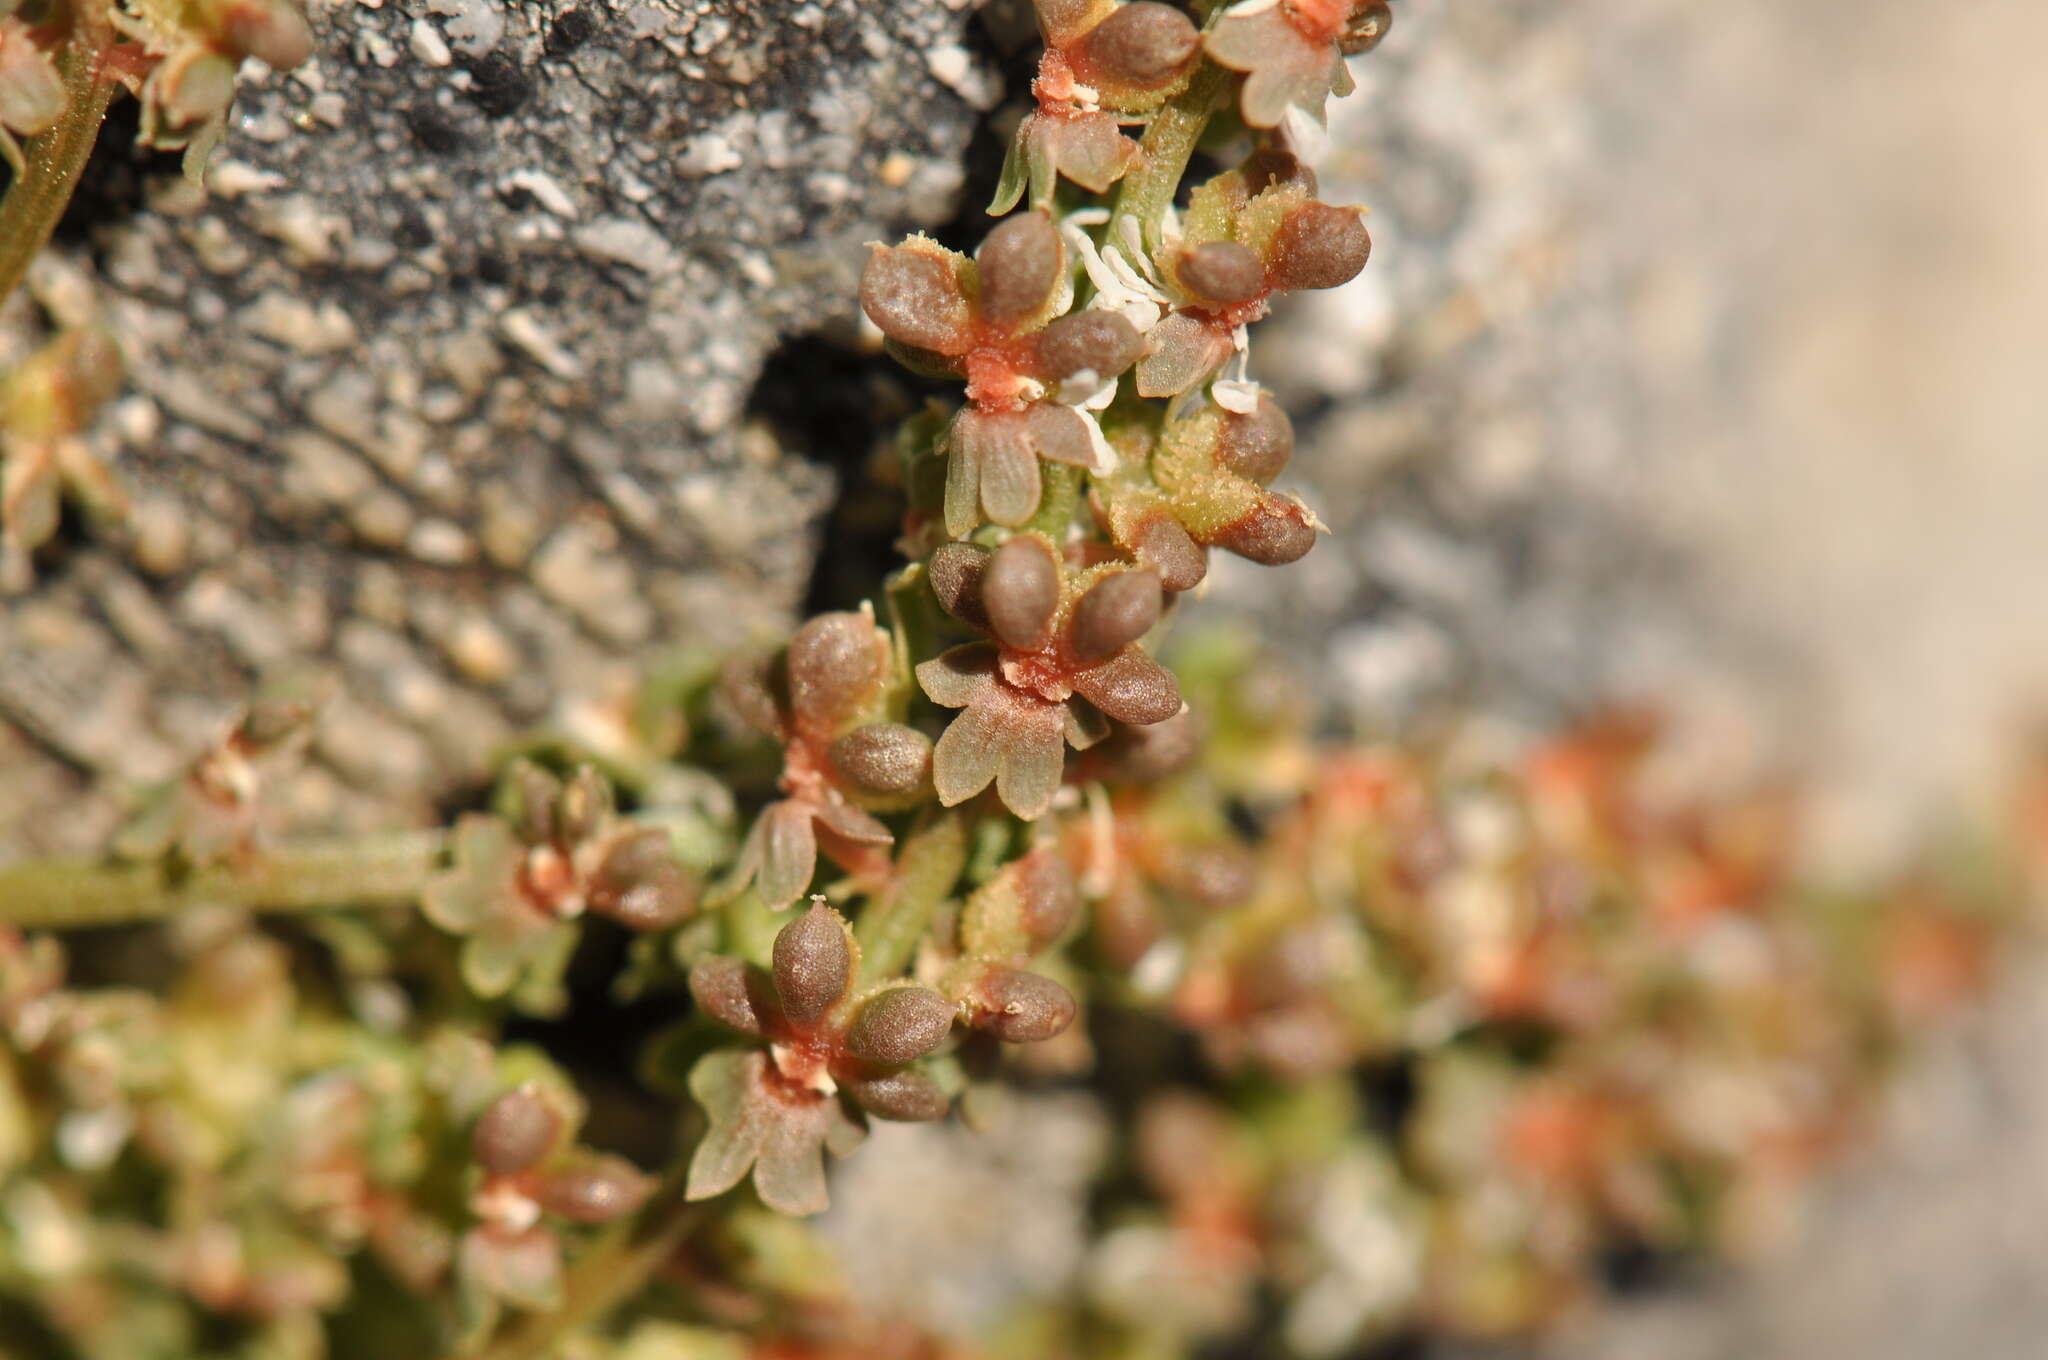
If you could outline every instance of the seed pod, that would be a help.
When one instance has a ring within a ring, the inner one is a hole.
[[[1187,15],[1172,6],[1151,0],[1135,0],[1118,8],[1086,34],[1079,45],[1080,63],[1118,82],[1145,89],[1156,89],[1172,83],[1186,68],[1199,46],[1199,35]]]
[[[987,970],[972,994],[973,1026],[1005,1042],[1022,1043],[1045,1041],[1063,1032],[1074,1021],[1077,1005],[1073,996],[1065,987],[1049,978],[1018,969],[998,966]]]
[[[613,843],[600,863],[590,893],[590,908],[633,929],[645,931],[665,928],[687,917],[696,904],[696,883],[674,861],[669,833],[655,827],[627,834]]]
[[[229,10],[223,23],[221,36],[227,49],[238,57],[255,57],[278,71],[290,70],[303,63],[311,53],[314,38],[304,17],[283,0],[245,0]]]
[[[862,1005],[845,1037],[846,1050],[860,1061],[889,1066],[905,1064],[932,1051],[947,1037],[956,1014],[956,1007],[937,991],[918,986],[901,986],[882,991]]]
[[[1319,190],[1314,170],[1292,152],[1276,146],[1264,146],[1240,164],[1237,172],[1253,195],[1273,186],[1298,188],[1312,198]]]
[[[510,790],[509,813],[521,840],[529,846],[555,842],[558,833],[557,806],[562,790],[560,780],[530,761],[520,758],[508,772],[506,778]]]
[[[863,269],[859,296],[864,311],[885,335],[903,344],[947,355],[963,353],[971,344],[971,311],[948,262],[924,250],[906,246],[892,248],[876,246]]]
[[[1102,578],[1083,595],[1075,607],[1068,633],[1068,648],[1078,661],[1093,661],[1108,657],[1140,638],[1158,622],[1163,600],[1159,576],[1148,570],[1119,572]]]
[[[1103,380],[1122,374],[1139,358],[1144,348],[1144,339],[1125,315],[1100,308],[1090,308],[1055,319],[1037,335],[1037,353],[1042,368],[1051,377],[1060,381],[1086,371]]]
[[[785,1016],[798,1025],[809,1025],[823,1015],[842,995],[851,976],[852,956],[843,918],[821,900],[815,900],[810,909],[780,930],[773,943],[772,960],[776,992]]]
[[[1129,548],[1141,565],[1157,573],[1163,589],[1174,592],[1191,590],[1206,577],[1207,554],[1182,525],[1169,514],[1160,512],[1146,516],[1129,533]]]
[[[932,743],[924,734],[901,723],[873,723],[856,729],[832,744],[828,757],[840,776],[863,791],[878,795],[897,795],[913,793],[924,787],[930,778]]]
[[[1157,904],[1146,891],[1135,882],[1125,879],[1092,907],[1091,932],[1096,951],[1111,968],[1126,970],[1134,968],[1164,934],[1165,924]]]
[[[551,1150],[562,1126],[560,1115],[542,1094],[529,1084],[504,1093],[485,1109],[472,1130],[472,1150],[478,1164],[490,1175],[511,1175],[533,1166]]]
[[[620,1157],[605,1155],[592,1158],[588,1163],[547,1175],[536,1189],[535,1198],[545,1210],[577,1223],[594,1224],[612,1221],[636,1211],[652,1191],[654,1181]]]
[[[1294,431],[1290,420],[1278,403],[1261,391],[1255,410],[1249,415],[1230,413],[1223,416],[1216,454],[1219,463],[1232,473],[1263,485],[1269,482],[1288,466],[1294,446]]]
[[[844,1088],[861,1108],[878,1117],[895,1121],[916,1122],[937,1120],[944,1117],[949,1107],[948,1099],[930,1079],[915,1071],[903,1071],[876,1078],[849,1080]]]
[[[756,996],[758,985],[754,971],[740,959],[722,955],[708,955],[693,962],[688,974],[688,987],[698,1007],[717,1022],[739,1033],[759,1037],[764,1028]]]
[[[1198,299],[1215,304],[1231,304],[1251,300],[1266,290],[1266,269],[1256,254],[1235,241],[1213,241],[1198,246],[1181,255],[1175,265],[1175,275],[1180,284]]]
[[[1382,1],[1357,9],[1350,18],[1338,43],[1339,51],[1347,56],[1369,52],[1385,38],[1392,25],[1392,12],[1390,6]]]
[[[927,565],[927,577],[935,597],[946,612],[962,622],[983,630],[988,629],[988,619],[981,600],[981,581],[991,554],[989,550],[970,543],[954,542],[945,544],[934,552]]]
[[[1035,535],[1017,534],[996,550],[981,577],[981,600],[993,634],[1007,645],[1024,650],[1033,650],[1044,645],[1048,629],[1060,598],[1061,572],[1050,547]]]
[[[1050,847],[1041,847],[1030,852],[1013,863],[1007,872],[1014,874],[1025,930],[1033,948],[1043,948],[1065,932],[1080,909],[1079,893],[1072,873],[1057,851]]]
[[[1218,532],[1213,539],[1215,544],[1257,563],[1272,566],[1289,564],[1303,556],[1315,545],[1316,531],[1305,507],[1291,497],[1269,493],[1250,511]]]
[[[797,714],[815,723],[830,723],[841,718],[871,696],[884,677],[886,662],[882,641],[868,616],[853,611],[817,615],[798,629],[789,646],[787,662],[791,703]]]
[[[989,234],[976,254],[980,282],[979,311],[987,321],[1007,326],[1045,307],[1058,283],[1064,260],[1064,247],[1048,213],[1034,210],[1002,221]]]
[[[1288,290],[1333,288],[1351,280],[1364,268],[1370,256],[1371,238],[1358,210],[1311,201],[1298,207],[1283,220],[1270,253],[1271,276],[1275,286]]]

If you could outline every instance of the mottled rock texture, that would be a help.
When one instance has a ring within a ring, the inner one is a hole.
[[[966,0],[310,0],[318,55],[288,77],[249,72],[205,196],[178,180],[175,161],[109,149],[56,248],[0,318],[0,368],[27,350],[52,318],[104,317],[122,340],[132,391],[96,433],[136,501],[125,525],[72,532],[33,560],[0,564],[0,845],[48,849],[99,844],[128,781],[174,769],[253,687],[285,672],[316,672],[336,689],[292,814],[306,824],[390,823],[424,816],[512,730],[548,723],[604,749],[634,675],[667,646],[732,643],[788,615],[800,600],[832,475],[748,424],[745,402],[764,358],[785,336],[834,326],[850,334],[861,243],[952,216],[969,132],[998,87],[976,52]],[[829,462],[861,451],[807,450]]]

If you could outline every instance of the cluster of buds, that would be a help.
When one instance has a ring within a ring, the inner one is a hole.
[[[303,15],[287,0],[138,0],[126,5],[109,5],[109,18],[127,41],[116,47],[109,61],[142,106],[139,144],[159,149],[190,148],[201,157],[223,134],[241,62],[255,58],[277,72],[296,68],[311,55],[314,37]]]
[[[309,739],[317,706],[303,699],[276,697],[255,701],[180,777],[146,793],[138,809],[117,833],[112,847],[117,855],[131,860],[176,859],[181,867],[253,862],[268,831],[265,791],[275,786],[276,776],[298,759]]]
[[[468,813],[458,819],[452,835],[452,863],[429,884],[420,904],[430,922],[463,939],[459,963],[465,983],[483,998],[514,994],[527,1009],[545,1013],[560,1006],[560,976],[577,941],[576,919],[588,910],[641,933],[667,929],[691,915],[698,905],[698,880],[676,860],[670,833],[665,827],[636,825],[617,814],[611,783],[593,767],[579,767],[566,782],[523,759],[512,766],[504,782],[503,813]]]

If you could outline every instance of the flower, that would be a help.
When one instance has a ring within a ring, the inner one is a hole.
[[[1245,122],[1259,128],[1275,128],[1295,109],[1321,123],[1326,96],[1347,94],[1353,86],[1341,60],[1345,54],[1370,50],[1388,30],[1391,16],[1387,4],[1347,0],[1243,0],[1226,11],[1203,41],[1209,56],[1225,67],[1247,73],[1239,103]]]
[[[690,1159],[686,1190],[689,1199],[709,1198],[730,1189],[752,1170],[756,1191],[771,1208],[799,1216],[827,1207],[821,1154],[845,1155],[866,1136],[862,1113],[898,1120],[933,1120],[945,1115],[950,1101],[930,1079],[906,1066],[931,1052],[948,1037],[957,1010],[953,1002],[927,987],[889,983],[855,996],[858,950],[842,916],[817,897],[809,910],[778,931],[767,974],[727,955],[705,955],[690,968],[689,988],[700,1009],[726,1028],[765,1041],[767,1048],[721,1049],[700,1059],[690,1073],[689,1090],[708,1115],[711,1125]]]
[[[736,886],[752,885],[767,905],[780,910],[799,899],[814,877],[819,849],[846,871],[870,876],[886,871],[887,861],[877,853],[894,842],[892,832],[860,804],[887,810],[913,803],[927,786],[931,743],[919,732],[889,719],[891,642],[868,613],[842,612],[817,616],[801,627],[781,656],[728,671],[724,688],[728,701],[750,724],[782,740],[784,763],[778,786],[785,796],[764,808],[749,833],[736,864]]]
[[[1136,643],[1159,619],[1164,600],[1158,574],[1113,563],[1066,574],[1047,539],[1028,533],[1014,535],[993,553],[965,544],[948,545],[931,561],[930,578],[941,603],[952,615],[992,635],[992,641],[961,645],[917,667],[917,680],[933,703],[964,711],[950,723],[934,750],[934,787],[945,806],[961,803],[994,782],[999,796],[1014,814],[1031,821],[1047,812],[1062,780],[1066,744],[1085,750],[1108,733],[1105,717],[1142,726],[1178,714],[1182,703],[1174,676]]]

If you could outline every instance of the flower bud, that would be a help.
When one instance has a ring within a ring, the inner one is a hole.
[[[579,843],[598,833],[611,819],[615,810],[613,791],[608,780],[592,766],[579,766],[556,801],[556,834],[566,845]]]
[[[867,615],[855,612],[837,612],[815,616],[798,629],[789,646],[787,664],[792,708],[802,717],[818,723],[829,723],[842,717],[870,696],[883,679],[886,663],[883,641]]]
[[[1032,211],[1004,220],[991,231],[976,254],[980,283],[979,308],[982,317],[999,325],[1010,325],[1044,308],[1057,285],[1064,262],[1064,248],[1057,229],[1044,211]]]
[[[862,1062],[891,1066],[906,1064],[932,1051],[947,1037],[956,1014],[955,1006],[938,992],[921,986],[901,986],[882,991],[862,1005],[845,1037],[846,1051]]]
[[[1305,506],[1291,497],[1270,493],[1237,520],[1223,527],[1212,539],[1215,544],[1257,563],[1272,566],[1289,564],[1303,556],[1315,545],[1316,530]]]
[[[945,544],[934,552],[927,565],[927,578],[940,605],[951,616],[973,627],[987,629],[990,624],[982,604],[981,592],[983,575],[992,554],[986,549],[970,543],[954,542]]]
[[[736,1032],[758,1037],[764,1029],[757,997],[758,984],[753,970],[740,959],[722,955],[707,955],[692,963],[687,978],[689,990],[698,1007],[715,1021]]]
[[[1255,194],[1274,186],[1298,188],[1311,197],[1318,192],[1316,172],[1292,152],[1277,146],[1264,146],[1254,153],[1236,168],[1250,194]]]
[[[944,1117],[949,1107],[948,1099],[930,1079],[915,1071],[904,1071],[870,1079],[858,1079],[846,1083],[844,1089],[861,1108],[878,1117],[895,1121],[916,1122],[937,1120]]]
[[[1037,341],[1038,361],[1048,377],[1060,381],[1085,371],[1102,380],[1122,374],[1137,360],[1144,348],[1144,338],[1123,314],[1099,308],[1090,308],[1055,319],[1039,333]]]
[[[1077,1005],[1071,993],[1059,983],[1041,975],[1009,967],[993,967],[984,974],[971,997],[973,1026],[1005,1042],[1022,1043],[1037,1042],[1053,1038],[1069,1027],[1075,1017]]]
[[[1278,403],[1261,391],[1255,410],[1249,415],[1228,413],[1221,419],[1221,431],[1216,453],[1219,463],[1233,474],[1263,485],[1269,482],[1288,466],[1294,446],[1294,431],[1290,420]]]
[[[1234,241],[1213,241],[1195,247],[1180,256],[1175,266],[1175,277],[1186,290],[1202,301],[1218,304],[1231,304],[1251,300],[1266,290],[1266,270],[1257,255],[1248,248]]]
[[[158,106],[166,127],[177,130],[191,128],[221,114],[232,102],[235,91],[235,69],[228,59],[204,46],[192,46],[167,58],[159,69]]]
[[[529,1084],[504,1093],[485,1109],[472,1130],[472,1148],[476,1161],[491,1175],[513,1175],[534,1165],[551,1150],[561,1128],[561,1116],[540,1092]]]
[[[1065,932],[1081,908],[1078,890],[1071,871],[1055,849],[1041,846],[1012,863],[1006,871],[1014,875],[1025,930],[1033,948],[1043,948]]]
[[[1351,280],[1367,265],[1372,242],[1359,210],[1310,201],[1286,216],[1274,240],[1271,256],[1273,283],[1287,290],[1333,288]]]
[[[1165,86],[1180,76],[1196,53],[1201,38],[1184,12],[1155,0],[1133,0],[1114,11],[1085,35],[1078,47],[1081,64],[1116,82],[1150,90]]]
[[[971,344],[971,312],[950,263],[930,252],[907,246],[891,248],[876,246],[863,270],[860,288],[861,307],[884,334],[900,343],[946,355],[963,353]]]
[[[1158,621],[1163,603],[1159,576],[1148,570],[1117,572],[1101,579],[1083,595],[1075,607],[1068,633],[1069,650],[1078,661],[1095,661],[1109,656],[1145,635]]]
[[[605,1155],[592,1158],[588,1163],[545,1176],[533,1196],[545,1210],[577,1223],[596,1224],[615,1220],[636,1211],[652,1191],[654,1181],[618,1156]]]
[[[247,0],[229,9],[222,26],[222,39],[228,50],[238,57],[255,57],[279,72],[295,68],[310,56],[314,39],[307,22],[299,12],[281,0]]]
[[[1379,2],[1363,5],[1352,14],[1338,43],[1339,51],[1347,56],[1356,55],[1371,51],[1385,38],[1391,27],[1392,15],[1390,4]]]
[[[1036,535],[1018,534],[1006,541],[991,557],[981,577],[981,601],[994,635],[1007,645],[1023,650],[1035,650],[1045,644],[1048,627],[1060,600],[1061,572],[1050,547]]]
[[[842,917],[822,900],[815,900],[810,909],[780,930],[773,943],[772,964],[777,996],[785,1016],[797,1025],[810,1025],[820,1018],[843,994],[851,975],[853,957]]]
[[[1148,515],[1128,531],[1128,548],[1141,565],[1157,573],[1163,589],[1177,593],[1192,589],[1205,578],[1208,566],[1206,553],[1177,519],[1162,511]]]
[[[932,743],[923,733],[899,723],[873,723],[856,729],[834,743],[828,754],[834,768],[843,778],[864,792],[879,795],[912,794],[925,786],[930,776]]]
[[[633,929],[644,931],[666,928],[687,917],[696,905],[696,884],[674,861],[669,833],[656,827],[633,832],[614,842],[600,863],[589,896],[591,909]]]

